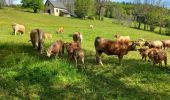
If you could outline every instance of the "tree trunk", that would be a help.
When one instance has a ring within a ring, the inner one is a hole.
[[[141,26],[141,23],[139,21],[138,28],[139,30]]]
[[[38,9],[33,9],[35,14],[36,13],[38,12]]]
[[[147,30],[149,30],[149,25],[145,26],[147,27]]]
[[[154,25],[150,25],[150,31],[153,32],[155,28]]]
[[[144,22],[144,30],[146,30],[146,24]]]

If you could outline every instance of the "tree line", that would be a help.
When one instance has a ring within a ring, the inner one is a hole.
[[[169,35],[170,35],[170,9],[164,7],[165,0],[135,0],[131,2],[125,2],[119,3],[113,2],[109,0],[75,0],[75,12],[77,16],[81,18],[85,18],[86,16],[91,19],[96,19],[103,20],[104,17],[107,17],[116,19],[121,23],[129,22],[134,24],[132,27],[149,31],[155,31],[156,27],[159,27],[159,33],[162,34],[163,32]],[[165,29],[166,27],[166,31],[164,32],[163,29]]]
[[[74,12],[77,16],[77,17],[85,19],[86,18],[93,19],[104,20],[104,17],[108,17],[111,18],[119,20],[117,21],[121,23],[127,22],[132,23],[133,23],[133,27],[139,29],[154,31],[156,27],[159,27],[159,32],[160,34],[164,32],[161,30],[166,28],[166,33],[170,35],[170,9],[165,8],[164,5],[164,0],[135,0],[132,2],[128,3],[124,2],[120,3],[113,2],[109,0],[73,0],[74,2],[72,6],[74,10]],[[35,13],[36,13],[40,10],[43,9],[43,0],[21,0],[22,6],[23,7],[28,8],[32,8]],[[0,0],[0,9],[4,5],[8,3],[8,4],[12,4],[15,0]],[[63,2],[68,1],[66,0],[59,0]]]
[[[170,35],[170,9],[164,7],[164,0],[133,0],[136,2],[126,3],[108,3],[108,5],[106,5],[105,13],[105,17],[113,18],[116,19],[121,22],[122,21],[129,21],[134,24],[134,28],[152,31],[155,31],[156,27],[159,27],[159,33],[161,34],[164,32],[162,30],[166,28],[166,31],[163,33]]]

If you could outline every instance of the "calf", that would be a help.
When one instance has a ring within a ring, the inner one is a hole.
[[[48,49],[47,52],[47,56],[50,57],[53,55],[55,55],[59,54],[59,56],[65,55],[64,54],[64,42],[61,40],[57,40],[59,41],[55,41]]]
[[[71,60],[74,59],[76,63],[76,67],[77,65],[77,61],[80,60],[83,65],[84,63],[84,52],[81,48],[79,44],[80,43],[74,42],[70,42],[72,43],[66,43],[65,46],[68,53],[68,55]]]
[[[62,33],[64,32],[64,27],[60,27],[57,31],[58,35],[60,33]]]
[[[44,33],[43,37],[46,41],[46,39],[51,39],[52,37],[52,35],[48,33]]]
[[[121,36],[117,34],[113,36],[118,40],[116,41],[127,43],[131,42],[130,41],[130,37],[128,36]]]
[[[137,46],[141,47],[145,46],[145,42],[143,38],[141,38],[137,41],[135,41]]]
[[[150,48],[155,48],[162,49],[163,45],[164,44],[160,41],[154,41],[150,42],[146,41],[144,45],[149,47]]]
[[[12,26],[14,35],[16,35],[17,32],[21,32],[19,33],[23,34],[25,33],[25,26],[24,25],[20,25],[16,23],[13,23]]]
[[[74,48],[76,48],[80,47],[80,43],[78,42],[69,42],[71,43],[66,43],[64,44],[68,54],[68,57],[71,59],[74,57],[72,56]]]
[[[156,66],[154,65],[159,63],[159,67],[163,66],[162,65],[162,61],[164,61],[165,67],[167,66],[167,54],[165,52],[159,51],[161,52],[155,52],[153,58],[153,66]]]
[[[122,60],[124,55],[128,54],[129,51],[133,51],[136,50],[136,44],[134,42],[128,43],[121,42],[117,41],[114,41],[106,39],[100,37],[96,37],[94,44],[95,44],[96,55],[96,59],[97,63],[101,63],[99,64],[103,65],[101,58],[102,53],[104,53],[108,55],[117,55],[119,59],[119,64],[121,64]]]
[[[73,48],[73,57],[76,63],[76,67],[77,66],[77,62],[79,59],[84,66],[84,51],[79,47],[77,48]],[[84,67],[83,67],[84,69],[86,68]]]
[[[151,60],[153,56],[154,51],[155,52],[159,52],[160,50],[156,48],[141,48],[137,50],[139,51],[141,56],[142,56],[142,60],[145,59],[145,62],[148,56]]]
[[[73,41],[75,42],[79,42],[81,46],[82,40],[83,42],[83,37],[81,33],[79,32],[75,32],[73,35]]]
[[[33,48],[35,48],[36,50],[36,47],[41,54],[42,52],[43,47],[44,39],[43,37],[44,33],[41,29],[35,29],[31,31],[30,36],[31,40],[30,41],[32,42]]]

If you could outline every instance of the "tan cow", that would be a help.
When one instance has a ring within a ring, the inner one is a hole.
[[[14,35],[16,35],[17,32],[21,32],[19,33],[23,34],[25,33],[25,26],[24,25],[20,25],[16,23],[13,23],[12,26]]]
[[[62,33],[64,32],[64,27],[60,27],[57,31],[58,35],[60,33]]]
[[[129,43],[131,41],[129,36],[121,36],[117,34],[113,36],[118,40],[116,41],[120,42]]]
[[[45,33],[44,32],[43,37],[46,41],[46,39],[51,39],[52,37],[53,36],[49,33]]]

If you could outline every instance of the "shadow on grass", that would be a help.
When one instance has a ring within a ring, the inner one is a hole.
[[[124,59],[122,67],[114,63],[118,61],[117,57],[106,57],[104,56],[103,60],[104,66],[96,65],[94,53],[95,52],[91,51],[85,50],[86,54],[85,61],[87,68],[84,72],[73,72],[77,67],[69,67],[68,60],[67,62],[65,58],[61,59],[61,63],[56,63],[53,58],[49,59],[46,56],[37,54],[36,50],[33,50],[31,45],[23,44],[18,45],[11,43],[6,44],[2,44],[0,47],[1,54],[0,57],[2,58],[0,68],[1,66],[0,77],[0,91],[4,91],[4,98],[11,99],[15,98],[28,99],[152,99],[159,99],[166,98],[170,97],[170,95],[166,91],[162,92],[158,90],[153,91],[147,84],[154,85],[164,82],[168,84],[169,77],[158,77],[158,75],[162,75],[166,74],[170,77],[169,73],[165,72],[164,70],[160,70],[160,68],[154,68],[151,64],[135,59]],[[60,75],[67,75],[65,81],[58,80]],[[140,85],[141,84],[146,85],[144,90]],[[79,80],[74,82],[74,77]],[[48,63],[42,63],[48,60]],[[69,82],[65,82],[67,78]],[[157,85],[153,88],[158,88]],[[49,65],[51,61],[51,63],[55,63],[53,64]],[[130,78],[132,80],[127,80]],[[79,78],[77,77],[79,74]]]

